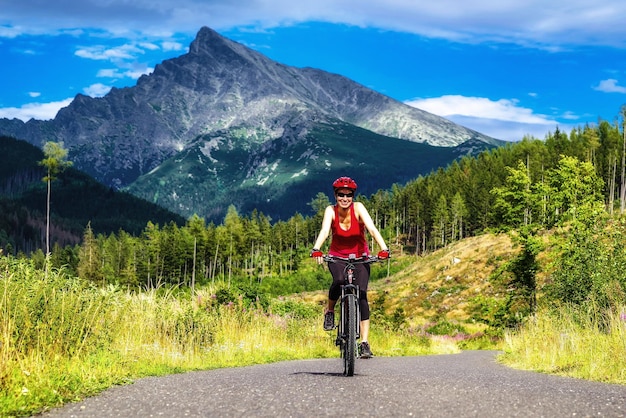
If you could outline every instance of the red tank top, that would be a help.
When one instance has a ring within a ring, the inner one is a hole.
[[[332,238],[329,250],[329,255],[348,258],[351,254],[359,258],[364,254],[369,256],[369,251],[365,234],[365,228],[362,222],[357,221],[354,208],[354,203],[350,207],[350,215],[351,219],[350,228],[347,230],[342,229],[340,224],[337,204],[334,208],[335,217],[331,227],[332,234]]]

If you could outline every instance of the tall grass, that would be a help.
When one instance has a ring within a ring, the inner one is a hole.
[[[114,287],[100,288],[68,275],[62,270],[50,272],[47,276],[26,260],[0,257],[0,336],[0,416],[28,416],[99,392],[113,385],[129,383],[138,377],[212,368],[238,366],[283,360],[339,356],[332,333],[323,332],[321,325],[321,309],[319,305],[291,300],[273,300],[268,308],[239,299],[225,304],[218,301],[213,288],[202,289],[194,294],[175,289],[135,293]],[[422,354],[459,351],[450,341],[440,343],[400,332],[373,327],[371,340],[377,355]]]
[[[507,333],[503,344],[504,354],[500,357],[503,363],[519,368],[597,381],[626,384],[626,307],[605,311],[599,311],[592,308],[582,311],[580,307],[564,306],[556,310],[542,310],[517,331]]]
[[[0,416],[27,415],[92,394],[112,385],[125,383],[136,377],[215,367],[234,366],[295,358],[329,356],[335,351],[324,333],[315,332],[313,314],[308,317],[278,316],[253,307],[215,305],[208,290],[193,297],[173,291],[152,292],[135,294],[112,287],[101,289],[58,271],[46,276],[27,261],[0,258],[1,295],[0,304],[0,333],[2,337],[0,348]]]

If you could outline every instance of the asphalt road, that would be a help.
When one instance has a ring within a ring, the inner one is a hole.
[[[468,351],[460,354],[430,356],[385,358],[381,357],[358,361],[354,377],[343,377],[341,359],[328,359],[284,362],[266,365],[188,373],[163,377],[141,379],[128,386],[115,387],[95,397],[45,413],[44,417],[311,417],[331,416],[360,417],[605,417],[626,417],[626,386],[606,384],[510,369],[495,362],[496,351]]]

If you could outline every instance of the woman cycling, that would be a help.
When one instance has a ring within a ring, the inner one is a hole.
[[[360,202],[354,202],[354,197],[357,187],[356,182],[348,177],[340,177],[332,183],[337,204],[328,206],[325,210],[321,228],[311,254],[320,254],[319,249],[332,232],[329,255],[345,258],[352,256],[358,257],[370,255],[365,232],[365,228],[376,241],[382,250],[377,254],[379,258],[384,259],[389,257],[389,250],[380,233],[374,224],[365,206]],[[361,358],[369,358],[373,356],[368,341],[370,312],[367,297],[367,291],[370,273],[370,264],[356,264],[355,271],[360,292],[360,307],[361,317],[360,328],[362,341],[359,346],[359,354]],[[332,330],[334,326],[334,307],[340,296],[345,264],[341,262],[327,263],[333,279],[329,292],[324,319],[324,330]],[[316,257],[318,264],[323,263],[323,257]]]

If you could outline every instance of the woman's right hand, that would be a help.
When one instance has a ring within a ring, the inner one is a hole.
[[[311,250],[310,256],[313,258],[315,258],[319,265],[323,263],[323,258],[324,254],[319,249],[315,249],[315,248]]]

